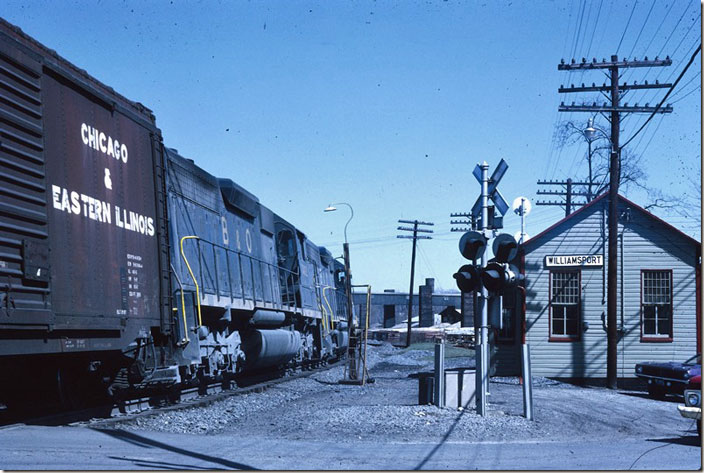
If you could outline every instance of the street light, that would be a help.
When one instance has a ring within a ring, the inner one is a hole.
[[[592,173],[592,143],[596,138],[597,133],[601,133],[611,144],[611,140],[605,132],[599,128],[594,127],[592,118],[588,118],[587,128],[582,131],[582,135],[583,135],[588,144],[588,159],[589,175],[588,194],[587,199],[589,203],[592,199],[592,184],[593,180]]]
[[[348,351],[349,381],[355,382],[359,380],[356,365],[356,331],[354,325],[354,320],[352,306],[351,279],[349,252],[349,247],[347,237],[347,228],[354,215],[353,207],[347,203],[342,202],[328,205],[323,212],[330,212],[338,210],[334,205],[345,205],[349,208],[351,213],[350,217],[346,223],[344,230],[345,242],[343,246],[345,271],[345,289],[347,301],[348,337]]]
[[[337,205],[345,205],[350,208],[351,215],[347,222],[346,223],[344,229],[345,243],[347,243],[347,227],[354,215],[354,213],[353,209],[351,205],[347,203],[342,202],[340,203],[330,204],[326,209],[325,207],[324,212],[330,212],[335,211],[338,209],[334,206]]]

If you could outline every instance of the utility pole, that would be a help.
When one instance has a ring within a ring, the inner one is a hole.
[[[410,280],[407,329],[406,347],[410,347],[411,339],[412,315],[413,297],[414,277],[416,250],[416,244],[418,239],[432,239],[432,237],[423,235],[418,235],[418,232],[433,233],[433,231],[429,229],[419,228],[419,225],[426,225],[431,226],[435,224],[433,223],[415,220],[411,221],[407,220],[398,220],[399,223],[412,224],[414,228],[402,227],[397,227],[398,230],[413,232],[413,235],[397,235],[397,238],[413,238]]]
[[[573,186],[588,186],[592,185],[588,182],[576,182],[569,178],[565,181],[537,181],[537,185],[556,185],[563,186],[565,190],[538,190],[537,195],[550,195],[561,196],[565,198],[565,202],[555,201],[536,201],[536,205],[545,206],[565,206],[565,217],[569,216],[573,207],[586,205],[589,201],[590,191],[586,192],[576,192],[573,190]],[[576,196],[583,197],[587,197],[587,202],[575,202],[572,198]]]
[[[631,67],[651,67],[670,66],[672,62],[668,55],[664,61],[657,57],[653,60],[638,60],[634,58],[631,62],[625,58],[620,62],[617,55],[612,55],[608,63],[604,58],[600,64],[595,59],[590,63],[583,58],[580,64],[573,59],[569,65],[562,60],[557,69],[566,71],[607,69],[610,79],[610,84],[575,87],[572,83],[571,88],[559,87],[558,93],[593,92],[610,93],[610,104],[594,104],[568,105],[561,103],[559,112],[587,112],[592,114],[609,112],[611,129],[610,138],[611,145],[610,162],[608,234],[608,255],[607,314],[607,386],[611,389],[617,389],[617,353],[618,345],[617,312],[617,272],[618,190],[620,175],[621,148],[619,144],[620,113],[672,113],[672,106],[659,107],[644,106],[629,106],[628,103],[620,104],[620,94],[636,89],[671,88],[672,84],[647,84],[618,84],[619,70]]]

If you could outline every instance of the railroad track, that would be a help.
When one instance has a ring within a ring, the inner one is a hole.
[[[19,413],[0,412],[0,429],[7,429],[25,425],[72,425],[76,426],[85,425],[109,427],[113,424],[142,417],[157,415],[164,412],[206,406],[227,397],[265,391],[272,386],[312,375],[340,365],[344,359],[328,362],[322,362],[302,368],[297,368],[294,373],[273,378],[267,373],[238,378],[239,385],[232,383],[229,389],[224,388],[221,382],[213,383],[207,386],[205,390],[201,387],[182,388],[180,401],[172,404],[154,405],[153,397],[145,397],[126,400],[119,406],[101,406],[84,409],[36,415],[24,411]]]

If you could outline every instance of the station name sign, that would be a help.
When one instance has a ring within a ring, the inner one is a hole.
[[[571,267],[578,266],[601,267],[603,266],[603,255],[567,255],[563,256],[545,256],[545,267]]]

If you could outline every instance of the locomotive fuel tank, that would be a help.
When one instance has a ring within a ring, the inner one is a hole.
[[[293,359],[300,351],[302,344],[302,336],[300,332],[281,329],[274,330],[250,330],[242,334],[242,343],[241,347],[245,354],[245,365],[247,369],[256,369],[282,365]]]

